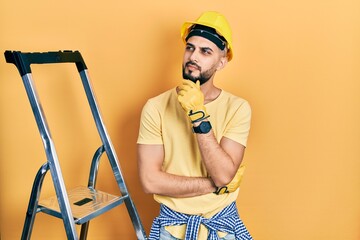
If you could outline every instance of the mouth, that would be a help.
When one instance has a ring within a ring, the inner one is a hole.
[[[189,63],[186,63],[186,67],[189,71],[200,70],[200,66],[199,66],[196,64],[191,62],[187,62]]]

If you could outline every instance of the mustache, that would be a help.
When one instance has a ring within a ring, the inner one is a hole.
[[[186,67],[190,65],[194,66],[200,70],[201,70],[201,67],[194,62],[192,61],[190,61],[185,64]]]

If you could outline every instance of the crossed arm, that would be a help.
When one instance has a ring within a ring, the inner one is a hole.
[[[212,131],[207,134],[198,134],[197,137],[202,158],[206,168],[212,178],[202,177],[189,177],[176,175],[164,172],[162,168],[164,157],[164,150],[163,145],[142,144],[138,144],[138,161],[140,180],[145,192],[149,193],[174,197],[190,197],[202,195],[214,192],[217,186],[223,186],[230,182],[235,175],[237,170],[240,165],[243,158],[245,147],[238,143],[230,139],[223,137],[219,144],[216,140]]]

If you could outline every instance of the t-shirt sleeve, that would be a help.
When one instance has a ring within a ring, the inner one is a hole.
[[[144,106],[142,110],[140,121],[139,133],[137,141],[138,144],[163,144],[161,128],[161,119],[159,111],[150,100],[144,105]]]
[[[247,143],[247,141],[250,129],[251,119],[251,108],[248,102],[247,101],[243,101],[236,110],[232,118],[226,131],[224,136],[237,142],[241,144],[246,147]]]

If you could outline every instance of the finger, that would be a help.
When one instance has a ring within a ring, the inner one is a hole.
[[[188,91],[192,89],[192,87],[188,85],[183,85],[179,86],[179,88],[180,92],[181,90]]]
[[[187,80],[183,80],[182,84],[190,87],[195,88],[196,86],[196,85],[193,81]]]
[[[200,81],[198,80],[197,79],[196,84],[197,89],[200,89]]]
[[[178,96],[184,96],[186,93],[187,92],[183,90],[179,90],[181,91],[178,91]]]

